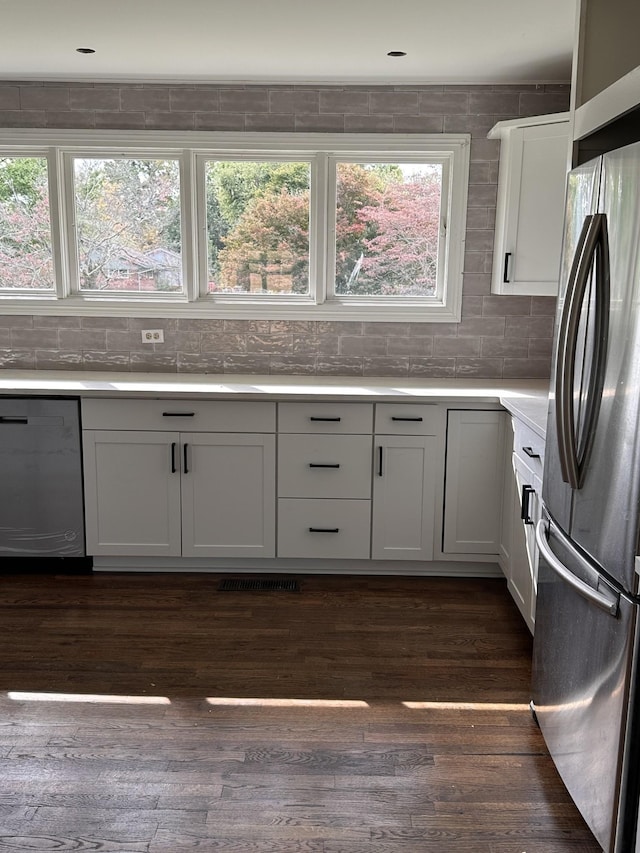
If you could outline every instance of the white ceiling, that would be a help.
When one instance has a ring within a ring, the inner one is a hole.
[[[396,84],[539,82],[565,82],[569,81],[574,25],[574,0],[293,0],[35,0],[0,0],[0,79],[128,80],[271,83],[363,83]],[[385,54],[393,49],[407,52],[404,58],[390,58]],[[76,52],[77,47],[92,47],[97,53],[85,56]]]

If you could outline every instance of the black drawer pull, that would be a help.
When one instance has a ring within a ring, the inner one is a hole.
[[[531,495],[535,493],[535,489],[529,485],[522,485],[521,510],[521,518],[526,525],[533,525],[534,523],[533,519],[531,519],[529,506]]]
[[[422,422],[424,417],[406,417],[392,416],[391,419],[393,421],[399,421],[418,422]]]
[[[183,470],[185,474],[189,473],[188,460],[188,443],[185,443],[183,447]]]
[[[163,412],[162,415],[164,417],[195,417],[196,412]]]
[[[381,477],[383,476],[383,446],[379,446],[378,451],[378,476]]]
[[[309,527],[308,530],[313,533],[338,533],[340,529],[338,528],[321,528]]]
[[[309,416],[309,420],[313,422],[340,422],[342,417],[329,417]]]
[[[533,459],[538,459],[540,458],[540,454],[535,452],[532,447],[529,446],[525,447],[523,445],[522,449],[524,453],[528,456]]]
[[[339,469],[341,464],[337,463],[309,463],[309,468],[324,468]]]
[[[504,284],[509,282],[509,264],[512,252],[506,252],[504,257],[503,280]]]
[[[176,442],[171,442],[171,473],[176,473],[177,470],[176,465]]]
[[[0,416],[0,423],[5,424],[28,424],[28,417],[20,416]]]

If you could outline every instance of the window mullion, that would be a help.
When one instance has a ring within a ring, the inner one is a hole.
[[[195,301],[199,298],[200,267],[198,253],[198,245],[201,228],[201,223],[198,218],[197,206],[197,199],[195,159],[192,151],[186,151],[180,159],[180,186],[182,237],[182,268],[184,292],[189,302]]]
[[[329,231],[328,181],[329,159],[326,153],[317,153],[314,159],[311,174],[310,244],[311,254],[310,279],[310,296],[317,305],[325,302],[327,298],[327,291],[328,253],[331,243]]]

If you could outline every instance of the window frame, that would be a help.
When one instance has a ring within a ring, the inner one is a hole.
[[[108,314],[116,316],[200,318],[399,321],[404,322],[448,322],[460,320],[471,136],[467,134],[309,134],[143,131],[55,131],[40,129],[0,129],[0,156],[45,156],[49,164],[49,194],[55,286],[53,291],[13,292],[9,289],[0,290],[0,309],[7,314],[23,313],[92,316]],[[341,296],[335,294],[335,167],[338,162],[435,162],[443,163],[442,215],[445,228],[445,244],[438,264],[442,266],[442,293],[433,297],[377,296]],[[73,159],[115,157],[178,159],[180,179],[183,286],[182,293],[92,292],[79,290],[74,235]],[[309,258],[310,294],[207,294],[205,162],[219,159],[309,162],[311,184]],[[449,180],[445,191],[445,173]]]

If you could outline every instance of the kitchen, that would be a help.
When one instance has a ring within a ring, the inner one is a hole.
[[[161,315],[158,309],[138,316],[134,312],[66,313],[52,307],[42,313],[11,305],[2,318],[2,358],[9,390],[29,392],[29,383],[49,383],[50,393],[77,394],[81,383],[85,397],[106,397],[154,397],[152,374],[157,374],[156,384],[185,399],[183,378],[197,399],[207,399],[207,373],[224,374],[223,396],[236,396],[266,373],[270,378],[248,392],[263,405],[292,406],[305,396],[295,396],[301,373],[313,378],[314,394],[341,386],[341,399],[354,396],[383,413],[401,390],[404,407],[423,404],[425,387],[436,405],[435,419],[452,416],[464,399],[466,411],[497,412],[509,394],[543,390],[550,371],[555,298],[548,295],[500,295],[490,290],[494,233],[491,219],[498,178],[500,143],[485,138],[496,123],[565,111],[569,105],[569,86],[558,83],[490,86],[434,85],[389,91],[361,85],[345,94],[344,87],[261,87],[207,86],[208,106],[217,95],[220,110],[206,113],[210,121],[235,122],[225,129],[282,133],[295,129],[307,132],[471,133],[468,209],[461,322],[420,323],[409,319],[367,320],[250,319]],[[194,105],[194,85],[184,89],[173,84],[48,84],[8,82],[0,86],[6,127],[43,126],[54,128],[138,127],[141,114],[148,128],[196,128],[205,114]],[[471,560],[450,559],[437,531],[426,536],[439,564],[464,565],[468,573],[490,574],[497,558],[483,558],[476,538]],[[446,441],[453,441],[457,434],[442,421],[424,430],[442,460]],[[162,329],[166,343],[140,347],[141,329]],[[447,469],[448,484],[461,475],[458,495],[467,494],[469,467]],[[595,103],[596,119],[580,114],[585,127],[600,127],[604,107]],[[389,435],[372,422],[357,428],[357,435]],[[441,482],[427,499],[442,508],[445,483]],[[499,454],[482,456],[496,475]],[[147,387],[135,388],[136,373],[146,374]],[[87,416],[86,431],[110,431],[103,423],[93,427]],[[332,849],[329,842],[313,841],[310,849]],[[317,322],[314,335],[301,323]],[[283,492],[281,502],[300,495]],[[339,849],[359,849],[354,841]],[[441,530],[442,519],[435,519],[435,531]],[[530,848],[544,850],[539,839]],[[405,440],[403,453],[413,444]],[[449,396],[452,379],[455,397]]]

